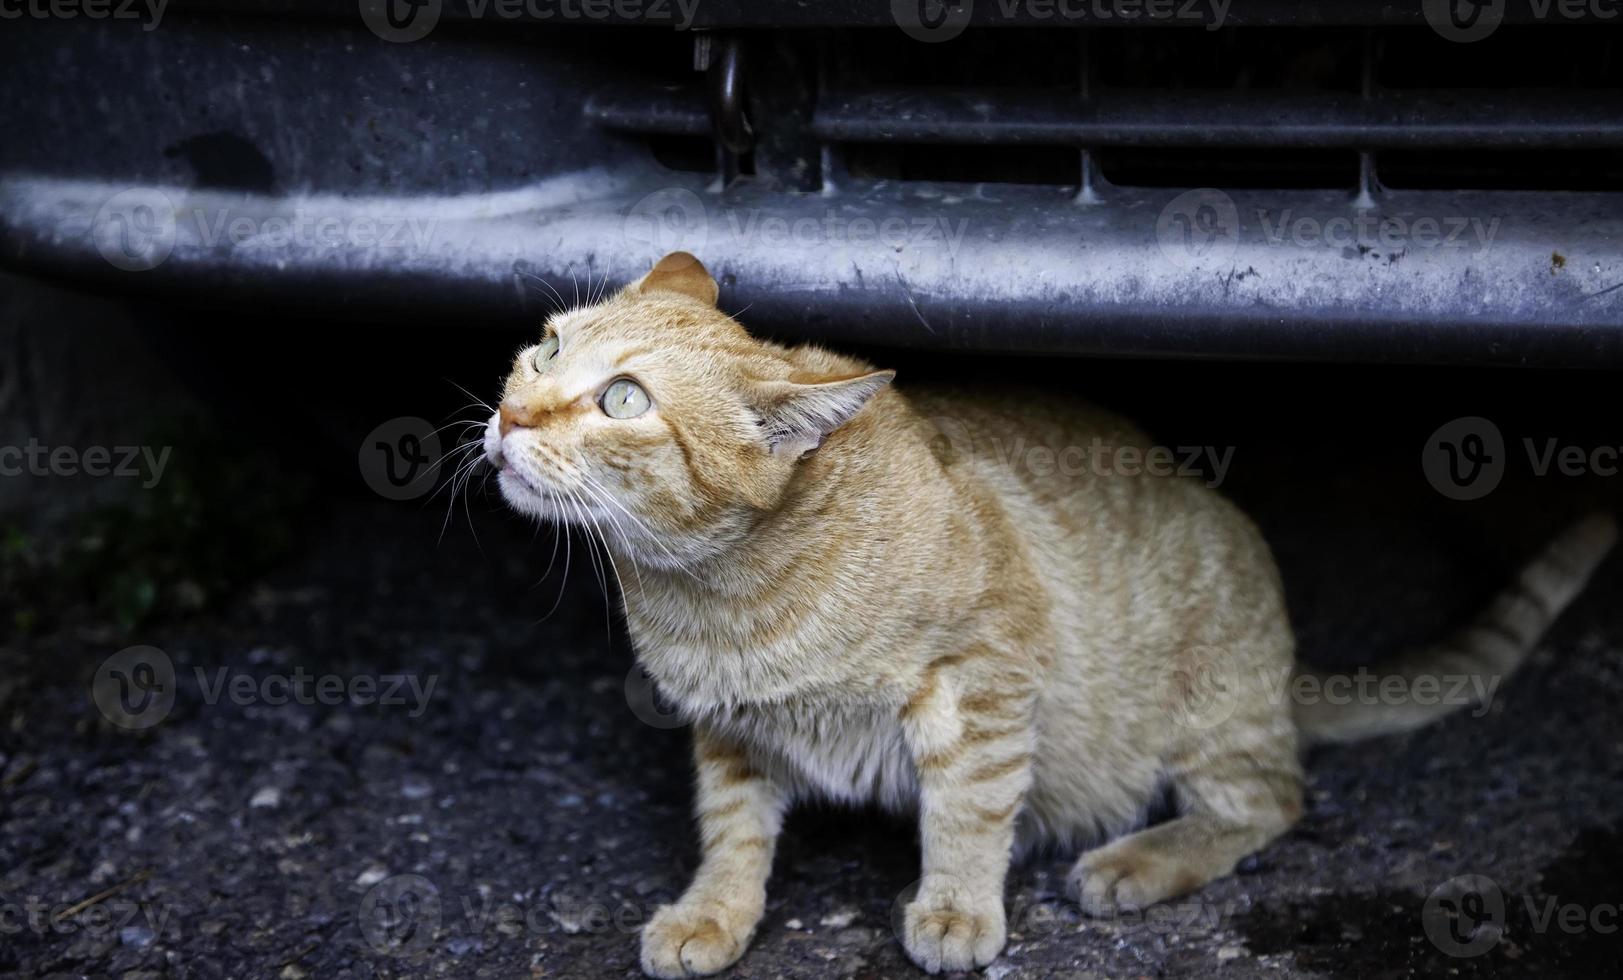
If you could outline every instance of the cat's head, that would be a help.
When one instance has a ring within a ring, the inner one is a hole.
[[[675,565],[718,553],[747,531],[753,516],[776,509],[803,461],[889,382],[895,372],[855,369],[836,355],[792,351],[751,337],[716,305],[718,286],[697,258],[681,251],[662,258],[645,277],[602,302],[550,316],[539,342],[519,351],[505,384],[499,408],[486,423],[485,458],[498,469],[501,492],[514,509],[559,523],[594,524],[632,557],[649,565]]]

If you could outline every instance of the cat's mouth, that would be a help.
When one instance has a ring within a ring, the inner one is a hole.
[[[560,488],[542,472],[536,461],[527,458],[524,447],[507,447],[499,429],[497,419],[494,415],[485,435],[485,459],[497,469],[498,482],[503,498],[515,509],[540,519],[557,523],[585,523],[601,517],[587,495]]]
[[[598,515],[588,502],[573,495],[548,486],[543,479],[508,457],[498,469],[498,483],[504,498],[516,509],[542,519],[558,523],[583,523]]]
[[[509,459],[502,462],[498,472],[498,479],[504,493],[512,501],[514,488],[525,497],[555,506],[561,506],[566,499],[564,495],[548,487],[535,476],[529,473]]]

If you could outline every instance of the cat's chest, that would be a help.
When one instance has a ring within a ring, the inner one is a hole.
[[[753,759],[798,798],[821,798],[849,804],[876,803],[889,810],[908,810],[917,802],[918,788],[916,774],[893,707],[859,705],[823,705],[794,702],[770,705],[747,705],[707,714],[705,722],[745,746]]]

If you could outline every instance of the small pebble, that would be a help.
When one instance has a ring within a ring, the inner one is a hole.
[[[355,884],[362,887],[369,887],[382,881],[389,876],[387,869],[380,865],[374,864],[363,871],[355,880]]]
[[[265,786],[256,791],[249,802],[250,808],[277,808],[281,802],[281,792],[274,786]]]
[[[421,780],[408,780],[401,786],[401,795],[407,799],[417,800],[426,798],[433,794],[433,786]]]

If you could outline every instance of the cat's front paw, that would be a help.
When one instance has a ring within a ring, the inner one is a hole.
[[[641,963],[644,974],[666,980],[710,975],[728,967],[741,956],[749,940],[751,930],[729,927],[729,920],[734,918],[718,908],[698,903],[680,903],[661,907],[642,930]]]
[[[905,909],[903,944],[910,958],[928,973],[963,971],[988,966],[1004,946],[1006,939],[1005,915],[1000,896],[971,900],[956,889],[933,889],[926,886]]]

